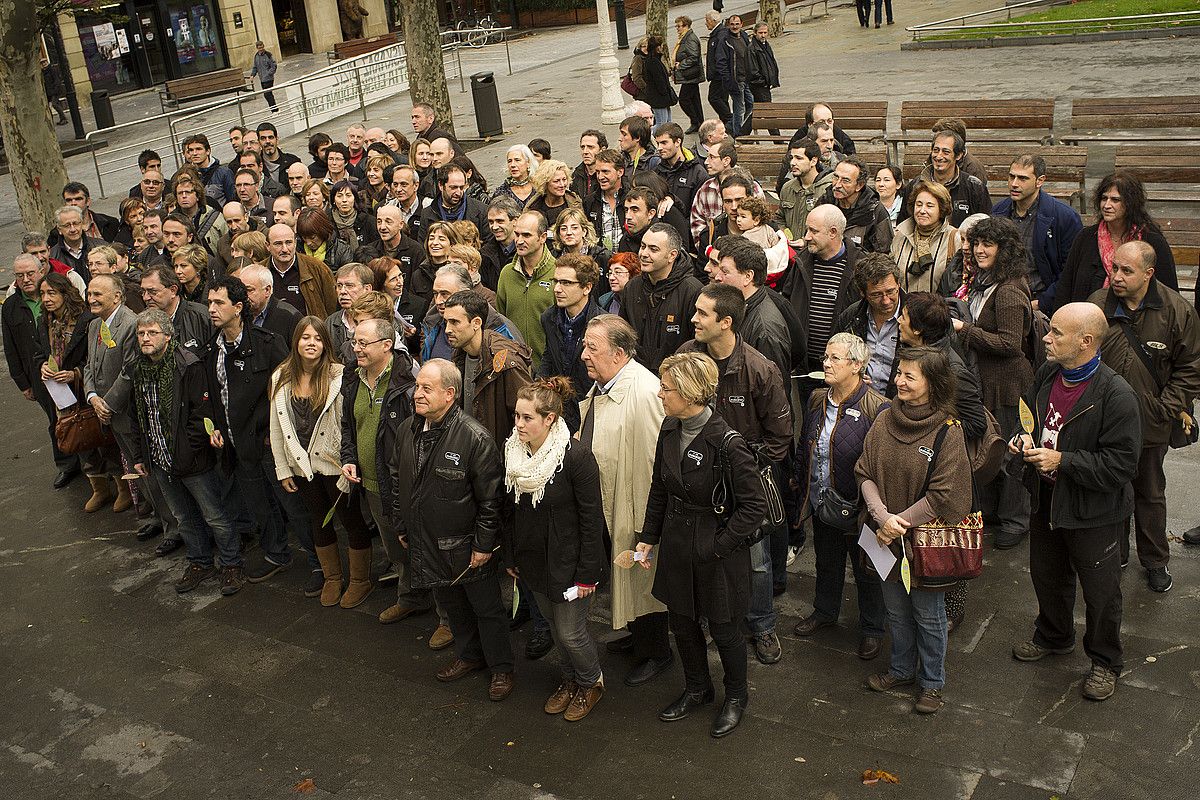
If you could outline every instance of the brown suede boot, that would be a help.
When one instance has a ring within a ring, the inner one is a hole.
[[[324,576],[324,582],[320,597],[321,606],[330,607],[337,605],[342,595],[343,573],[337,543],[325,546],[319,546],[315,548]]]
[[[114,497],[111,485],[107,474],[98,476],[87,476],[92,488],[92,495],[85,504],[83,511],[89,513],[94,513],[113,501]]]
[[[346,591],[343,595],[340,604],[342,608],[353,608],[362,603],[374,588],[370,578],[370,572],[372,557],[372,552],[370,548],[348,549],[350,581]]]
[[[117,492],[112,508],[114,513],[122,513],[133,507],[133,500],[130,491],[129,485],[127,481],[116,478],[115,480]]]

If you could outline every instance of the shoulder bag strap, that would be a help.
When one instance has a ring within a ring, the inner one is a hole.
[[[1163,385],[1159,382],[1157,374],[1153,367],[1152,361],[1143,344],[1133,329],[1133,324],[1131,320],[1124,318],[1120,325],[1131,347],[1158,388],[1160,392],[1164,389]]]
[[[920,493],[917,497],[924,497],[928,491],[937,457],[948,433],[949,428],[951,427],[949,423],[944,423],[939,430],[936,436],[934,443],[932,456],[930,457],[926,476]]]

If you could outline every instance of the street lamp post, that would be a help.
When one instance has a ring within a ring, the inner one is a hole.
[[[601,121],[608,125],[618,124],[624,117],[623,109],[624,105],[620,88],[619,62],[615,56],[610,19],[608,13],[607,0],[596,0],[597,22],[599,29],[599,39],[600,43],[598,65],[601,88]]]

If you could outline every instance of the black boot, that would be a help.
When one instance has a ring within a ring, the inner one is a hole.
[[[703,691],[694,693],[686,691],[675,701],[664,709],[659,716],[660,720],[667,722],[677,721],[686,718],[692,710],[712,702],[715,696],[714,691],[711,687]]]
[[[714,738],[721,738],[732,732],[739,724],[748,703],[748,699],[735,699],[727,698],[715,719],[710,730],[710,735]]]

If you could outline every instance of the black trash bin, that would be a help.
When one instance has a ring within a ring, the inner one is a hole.
[[[103,129],[113,127],[115,124],[111,102],[108,92],[104,90],[92,91],[90,97],[96,123],[97,129]]]
[[[484,138],[503,135],[503,128],[495,80],[492,72],[480,72],[470,76],[473,101],[479,137]]]

